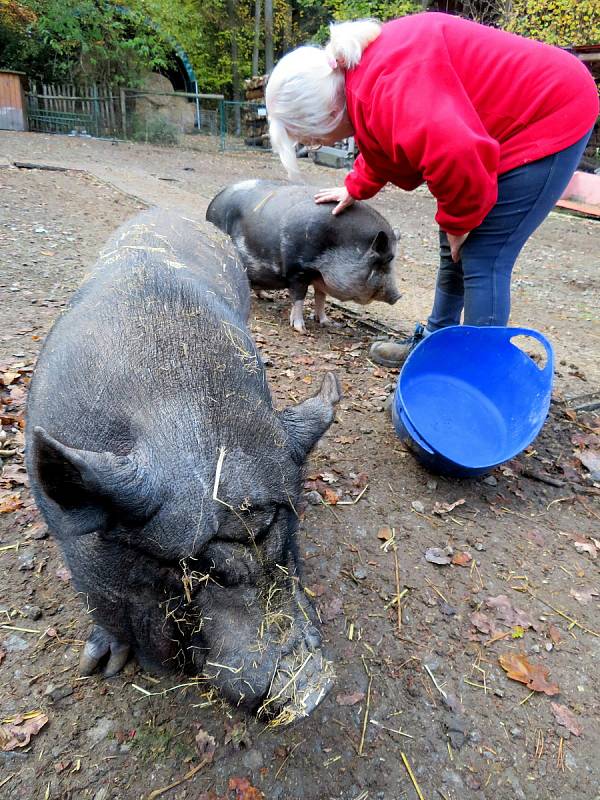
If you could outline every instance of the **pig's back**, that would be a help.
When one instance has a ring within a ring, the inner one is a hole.
[[[258,402],[270,402],[259,357],[245,326],[249,305],[249,284],[230,243],[221,237],[190,228],[183,237],[177,219],[164,220],[148,231],[148,215],[144,215],[116,233],[103,252],[89,281],[80,288],[67,311],[55,324],[42,350],[31,387],[28,409],[28,425],[40,425],[69,446],[97,450],[110,442],[115,452],[128,452],[143,430],[164,418],[164,425],[173,424],[178,406],[183,405],[190,425],[195,417],[214,412],[239,391],[239,367],[244,370],[244,391]]]

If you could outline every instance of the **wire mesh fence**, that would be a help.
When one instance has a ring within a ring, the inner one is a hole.
[[[29,126],[32,131],[125,139],[168,146],[182,145],[194,147],[195,137],[202,136],[204,146],[208,139],[214,149],[229,152],[257,148],[263,150],[270,149],[266,105],[262,102],[225,100],[222,95],[211,94],[159,91],[94,85],[90,86],[32,84],[27,95]]]
[[[266,106],[260,103],[245,101],[222,101],[220,105],[220,128],[221,150],[226,151],[233,151],[251,148],[270,149],[270,141],[268,135],[268,127]]]

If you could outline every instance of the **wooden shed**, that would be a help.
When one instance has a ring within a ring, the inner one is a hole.
[[[27,131],[26,100],[24,86],[26,78],[24,73],[0,69],[0,130]]]

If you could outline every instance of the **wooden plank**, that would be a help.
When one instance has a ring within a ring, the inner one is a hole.
[[[114,87],[110,86],[110,103],[111,125],[111,129],[112,135],[116,135],[117,126],[116,123],[117,116],[116,109],[116,104],[117,98],[114,91]]]
[[[591,218],[600,219],[600,206],[594,204],[575,201],[574,200],[560,199],[556,204],[557,207],[563,209]]]

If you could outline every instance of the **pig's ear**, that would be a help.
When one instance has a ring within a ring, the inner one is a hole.
[[[139,465],[129,456],[120,456],[108,451],[96,452],[71,448],[59,442],[40,427],[36,427],[33,433],[35,450],[34,464],[42,488],[45,494],[65,511],[74,513],[83,521],[88,517],[97,527],[102,527],[102,520],[108,517],[111,512],[119,511],[130,520],[147,518],[156,507],[156,492],[147,470]],[[89,530],[89,523],[82,526]]]
[[[298,463],[303,463],[307,456],[331,424],[334,418],[334,407],[342,396],[341,389],[337,377],[331,372],[325,375],[320,390],[316,395],[297,405],[288,408],[281,412],[281,418],[291,444],[294,460]]]
[[[376,235],[371,245],[370,249],[375,253],[380,256],[385,255],[389,252],[390,248],[390,240],[388,234],[384,231],[380,229]]]

